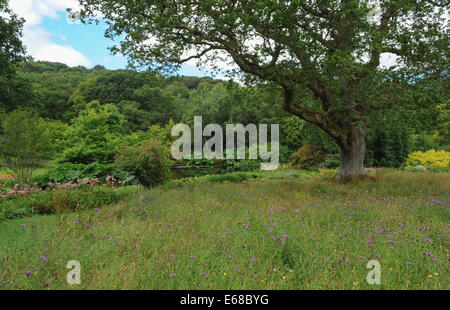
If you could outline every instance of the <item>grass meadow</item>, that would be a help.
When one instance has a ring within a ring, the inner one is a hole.
[[[9,220],[0,223],[0,289],[200,289],[273,290],[334,289],[449,289],[449,201],[450,175],[446,173],[387,171],[384,175],[370,178],[357,184],[336,184],[326,175],[306,175],[294,178],[265,178],[223,183],[193,182],[172,188],[162,187],[129,195],[116,204],[93,210]],[[66,263],[75,259],[81,263],[81,285],[69,285],[66,280],[67,272]],[[368,261],[374,259],[381,263],[381,285],[369,285],[366,280]]]

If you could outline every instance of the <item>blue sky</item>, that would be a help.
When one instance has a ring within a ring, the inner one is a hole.
[[[44,18],[40,26],[51,33],[51,38],[53,42],[59,45],[69,45],[82,54],[88,59],[91,66],[102,65],[110,69],[121,69],[126,67],[127,61],[125,57],[121,56],[113,56],[107,48],[112,45],[112,41],[104,37],[105,24],[96,25],[74,24],[69,24],[66,19],[67,14],[60,12],[57,19],[49,18]]]
[[[28,53],[37,60],[55,61],[65,63],[70,66],[75,66],[80,65],[90,68],[96,65],[101,65],[112,70],[125,68],[127,64],[127,59],[123,56],[114,56],[108,49],[114,42],[104,37],[104,32],[106,28],[105,23],[88,25],[77,23],[70,23],[67,18],[66,8],[77,9],[78,4],[76,0],[10,0],[9,3],[13,11],[21,17],[25,18],[24,33],[23,40],[27,48]],[[183,66],[178,73],[179,75],[198,76],[209,75],[194,66]]]

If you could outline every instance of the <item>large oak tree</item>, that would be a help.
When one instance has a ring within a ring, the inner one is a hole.
[[[448,1],[436,0],[392,0],[370,1],[342,0],[199,0],[78,0],[83,8],[81,15],[85,21],[95,21],[100,16],[110,24],[105,36],[112,38],[121,38],[121,43],[112,50],[129,56],[132,61],[152,67],[178,65],[196,58],[220,70],[221,60],[229,59],[242,71],[262,81],[268,81],[281,87],[284,93],[285,109],[291,113],[318,126],[334,139],[340,149],[341,165],[337,178],[342,181],[363,176],[364,172],[363,162],[365,154],[365,132],[371,116],[382,107],[386,100],[395,102],[395,86],[403,81],[414,83],[417,78],[424,80],[443,77],[448,66]],[[388,53],[396,55],[398,65],[387,71],[382,68],[383,55]]]

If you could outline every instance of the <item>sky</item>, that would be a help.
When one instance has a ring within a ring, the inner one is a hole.
[[[92,25],[87,25],[80,23],[73,23],[68,17],[67,8],[78,9],[78,5],[76,0],[9,0],[10,7],[18,16],[22,17],[26,20],[23,31],[23,41],[27,49],[28,54],[36,60],[59,62],[64,63],[72,67],[81,65],[90,68],[96,65],[101,65],[111,70],[126,68],[127,62],[127,57],[112,55],[108,48],[115,43],[104,37],[104,32],[106,28],[106,24]],[[198,69],[195,66],[187,65],[181,68],[178,74],[189,76],[204,76],[208,74]]]

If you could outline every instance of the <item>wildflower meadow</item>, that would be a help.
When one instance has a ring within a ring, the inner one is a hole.
[[[222,305],[280,305],[290,297],[296,306],[306,296],[316,305],[334,295],[366,295],[370,304],[383,291],[420,290],[423,295],[449,290],[450,185],[449,0],[313,0],[285,1],[263,0],[157,0],[0,0],[0,293],[13,298],[13,305],[26,308],[21,301],[47,306],[60,291],[71,291],[58,306],[73,302],[84,307],[91,304],[74,296],[82,290],[110,301],[126,295],[125,290],[139,290],[148,305],[201,305],[211,308]],[[28,298],[14,297],[16,290],[29,294]],[[138,293],[133,292],[122,300],[134,300]],[[46,296],[42,304],[33,297]]]
[[[303,176],[293,179],[264,178],[237,183],[233,182],[217,183],[204,182],[190,183],[172,188],[147,190],[132,194],[117,204],[81,212],[24,218],[3,222],[0,228],[1,241],[1,286],[5,289],[172,289],[194,290],[225,289],[289,290],[318,289],[448,289],[448,219],[450,177],[446,174],[435,174],[419,172],[392,172],[385,175],[382,183],[375,180],[367,180],[362,184],[338,185],[321,176]],[[68,285],[66,263],[72,260],[79,260],[81,267],[81,285]],[[369,260],[377,260],[381,266],[381,285],[371,285],[365,280],[368,272],[366,265]]]

